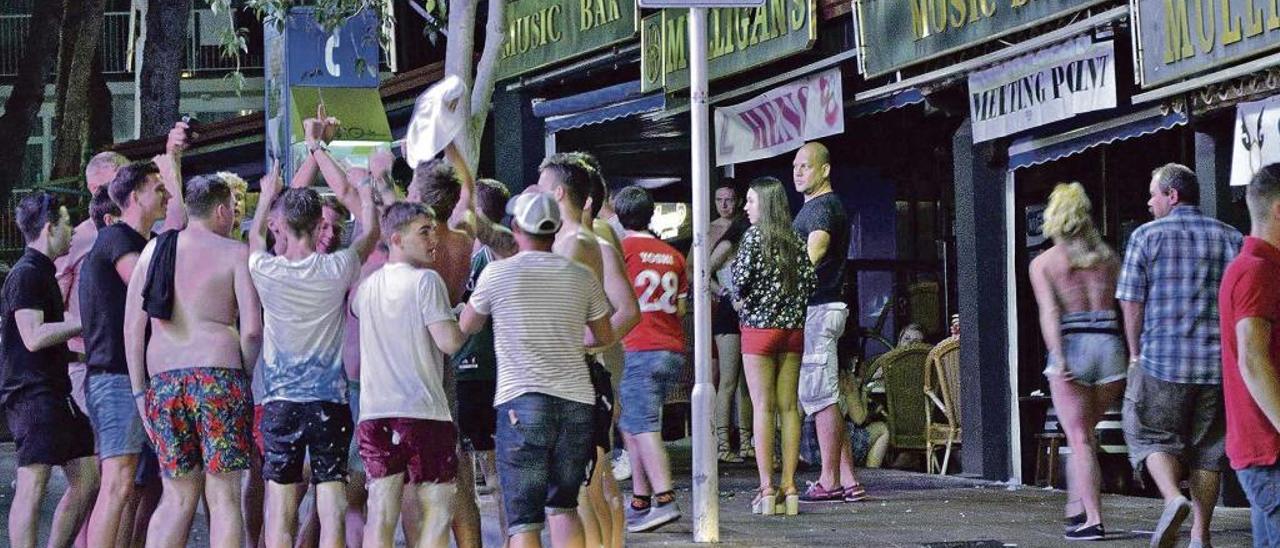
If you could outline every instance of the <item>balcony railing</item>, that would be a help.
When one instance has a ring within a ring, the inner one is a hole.
[[[234,59],[223,58],[219,32],[229,25],[225,15],[214,16],[209,10],[192,10],[188,18],[188,36],[185,51],[184,71],[199,72],[227,72],[236,68]],[[109,12],[104,15],[101,40],[99,47],[104,74],[129,74],[129,12]],[[26,42],[30,27],[30,15],[0,15],[0,78],[15,76],[26,50]],[[262,51],[251,42],[250,52],[242,54],[240,64],[241,69],[260,69],[262,65]]]

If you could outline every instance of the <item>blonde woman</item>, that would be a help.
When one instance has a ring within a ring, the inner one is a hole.
[[[733,297],[740,314],[742,355],[753,411],[755,457],[761,485],[751,507],[754,513],[770,515],[782,511],[791,516],[798,512],[799,497],[794,478],[798,460],[800,433],[800,417],[797,405],[799,372],[803,350],[807,300],[817,284],[812,263],[808,260],[804,244],[793,229],[785,192],[780,180],[770,177],[762,177],[752,182],[746,196],[745,210],[752,226],[744,233],[733,269]],[[774,424],[781,423],[782,469],[778,485],[772,482]]]
[[[1059,184],[1051,194],[1044,216],[1043,231],[1055,244],[1030,263],[1030,278],[1039,309],[1040,326],[1048,353],[1047,367],[1044,372],[1049,382],[1054,406],[1071,450],[1064,538],[1068,540],[1096,540],[1104,537],[1099,500],[1100,473],[1095,453],[1095,427],[1103,413],[1123,394],[1126,375],[1126,350],[1114,299],[1120,264],[1114,251],[1102,240],[1092,220],[1090,201],[1079,183]]]

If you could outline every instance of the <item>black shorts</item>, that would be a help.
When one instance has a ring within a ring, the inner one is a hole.
[[[495,447],[495,433],[497,416],[494,404],[496,381],[488,380],[474,380],[470,381],[457,381],[456,387],[458,410],[458,418],[457,423],[460,436],[464,446],[470,451],[493,451]]]
[[[70,396],[60,398],[50,394],[35,394],[10,398],[5,404],[4,409],[8,427],[15,440],[18,466],[41,465],[59,466],[79,458],[95,455],[93,430],[88,419]]]
[[[303,459],[310,455],[311,483],[316,484],[337,481],[345,482],[347,477],[349,448],[354,432],[354,426],[349,405],[343,403],[274,401],[265,404],[261,426],[264,440],[264,458],[262,471],[264,479],[280,484],[294,484],[302,482]]]
[[[734,308],[733,309],[731,298],[727,296],[723,296],[718,299],[713,308],[712,321],[712,331],[713,335],[721,335],[730,334],[735,335],[740,333],[739,328],[740,321],[739,316]]]

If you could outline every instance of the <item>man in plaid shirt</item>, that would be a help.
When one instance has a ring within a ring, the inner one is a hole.
[[[1168,164],[1153,171],[1148,206],[1156,219],[1138,228],[1129,239],[1116,294],[1123,310],[1127,343],[1131,358],[1123,411],[1123,428],[1135,471],[1145,466],[1163,494],[1166,506],[1152,536],[1151,546],[1173,546],[1179,527],[1189,512],[1193,512],[1192,547],[1209,546],[1209,524],[1219,490],[1220,469],[1224,458],[1224,413],[1222,399],[1219,315],[1217,293],[1225,269],[1241,248],[1242,236],[1235,228],[1202,214],[1198,206],[1199,190],[1195,173],[1183,165]],[[1185,468],[1189,468],[1193,505],[1178,489]]]

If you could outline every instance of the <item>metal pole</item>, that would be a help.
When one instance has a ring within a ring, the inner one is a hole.
[[[715,394],[711,359],[710,306],[707,236],[710,212],[709,167],[709,137],[706,8],[689,8],[691,151],[693,227],[694,303],[694,351],[695,383],[692,395],[693,471],[693,487],[692,492],[694,541],[701,543],[719,542],[718,483],[718,465],[713,426]]]

